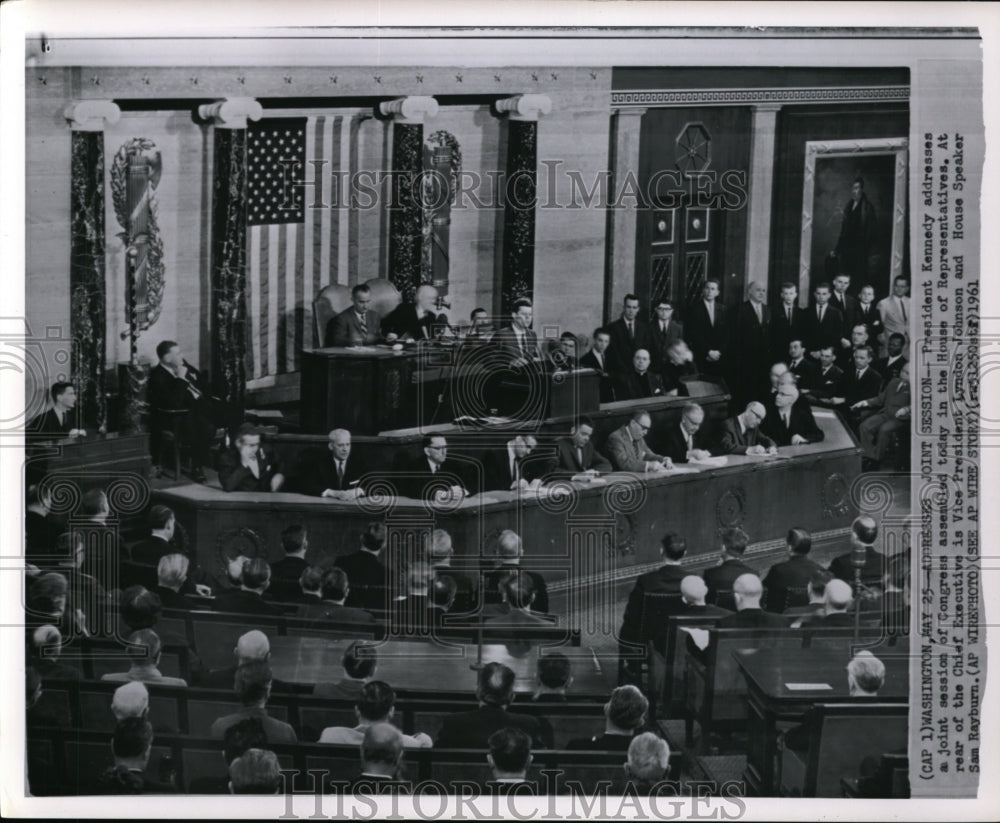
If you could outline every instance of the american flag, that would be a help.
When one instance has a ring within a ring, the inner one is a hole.
[[[312,302],[319,290],[330,283],[348,283],[348,208],[330,208],[333,202],[342,202],[342,193],[334,191],[337,172],[351,169],[351,115],[288,118],[268,118],[249,125],[247,150],[248,288],[249,338],[247,349],[247,372],[249,381],[299,371],[300,349],[313,343]],[[325,204],[324,208],[309,208],[313,204]]]

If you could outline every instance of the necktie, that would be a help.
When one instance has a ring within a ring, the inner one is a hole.
[[[603,371],[603,355],[595,351],[595,358],[597,361],[599,366]]]
[[[525,335],[521,334],[518,339],[519,339],[520,350],[522,355],[526,355],[526,346]]]
[[[905,324],[907,321],[907,316],[904,303],[902,298],[898,297],[897,296],[897,300],[899,304],[902,315],[903,321]]]
[[[862,371],[860,370],[858,370],[856,375],[856,379],[860,381],[860,380],[862,376]]]
[[[357,317],[359,317],[359,321],[361,328],[362,334],[366,337],[368,332],[366,320],[366,315],[362,314]]]
[[[714,301],[707,303],[707,309],[709,317],[710,325],[714,327]]]
[[[824,310],[824,306],[821,305],[817,307],[818,309],[818,318],[821,323],[823,319]]]
[[[754,309],[758,322],[758,323],[762,323],[762,319],[761,308],[759,303],[754,302],[753,305]]]
[[[661,323],[660,326],[661,334],[665,335],[667,330],[667,326],[665,323]]]
[[[343,486],[344,480],[344,466],[343,461],[336,461],[338,478],[338,485]]]
[[[688,451],[692,450],[693,448],[692,435],[688,432],[685,431],[685,437]]]
[[[628,331],[628,332],[630,339],[634,341],[634,331],[632,322],[627,323]]]
[[[786,311],[786,316],[789,323],[790,325],[792,321],[792,319],[793,307],[789,306]]]
[[[782,415],[783,422],[786,429],[790,428],[790,420],[789,415],[786,411]]]
[[[582,470],[584,467],[583,462],[583,452],[581,447],[577,447],[576,452],[578,465]]]

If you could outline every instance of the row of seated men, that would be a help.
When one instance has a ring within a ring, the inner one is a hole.
[[[705,569],[701,575],[692,575],[681,565],[687,549],[683,536],[670,532],[661,540],[662,567],[638,577],[626,605],[618,636],[625,645],[658,640],[662,652],[663,634],[642,637],[643,600],[647,594],[680,594],[676,607],[676,614],[719,616],[718,628],[759,628],[764,629],[853,627],[859,611],[872,614],[887,634],[897,635],[909,632],[909,557],[903,552],[888,558],[873,547],[879,537],[877,523],[868,516],[859,516],[852,525],[850,550],[833,558],[825,568],[811,559],[812,536],[802,528],[791,528],[787,536],[788,558],[771,566],[763,576],[742,560],[749,540],[744,530],[735,527],[723,531],[721,555],[717,564]],[[636,657],[623,645],[620,673],[621,682],[638,681]]]

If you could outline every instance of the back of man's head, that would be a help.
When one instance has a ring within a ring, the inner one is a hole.
[[[691,605],[705,605],[705,599],[707,595],[707,586],[702,578],[697,575],[687,575],[682,580],[680,586],[680,590],[683,600]]]
[[[810,533],[804,529],[795,527],[789,530],[786,539],[787,545],[792,553],[805,556],[811,551],[812,539]]]
[[[141,629],[129,635],[127,639],[128,645],[127,654],[134,665],[157,665],[161,652],[161,642],[159,636],[153,631],[149,629]]]
[[[844,581],[836,578],[829,581],[825,587],[824,596],[824,602],[827,613],[838,612],[845,612],[851,604],[852,598],[852,590],[850,585]]]
[[[32,653],[35,658],[53,661],[60,655],[62,639],[59,629],[53,625],[45,625],[37,628],[32,634]]]
[[[531,576],[524,572],[513,572],[506,577],[504,583],[504,589],[509,605],[513,608],[526,609],[531,605],[536,593],[536,587],[535,582]]]
[[[397,767],[402,756],[404,744],[402,733],[394,726],[388,723],[376,723],[369,726],[365,731],[361,746],[361,759],[363,764],[394,768]]]
[[[749,542],[749,537],[742,529],[735,527],[725,528],[722,534],[722,542],[724,550],[729,554],[735,556],[742,556],[744,553]]]
[[[517,727],[504,727],[491,734],[488,740],[489,754],[489,760],[495,772],[499,774],[524,776],[531,763],[531,740],[527,733]]]
[[[395,698],[394,690],[384,681],[373,680],[363,686],[357,702],[356,707],[361,718],[370,722],[387,721],[394,706]]]
[[[276,755],[271,751],[259,748],[250,748],[231,762],[229,769],[230,785],[233,794],[277,794],[281,784],[280,766]]]
[[[180,553],[170,553],[162,556],[158,561],[157,570],[158,584],[166,588],[175,589],[180,587],[186,579],[190,562],[186,556]]]
[[[661,546],[665,559],[673,561],[678,561],[682,559],[686,552],[686,539],[677,532],[667,532],[661,539]]]
[[[449,533],[442,529],[434,529],[430,535],[427,547],[427,557],[431,562],[443,560],[451,557],[454,553],[451,537]]]
[[[91,489],[84,493],[81,502],[80,509],[83,516],[92,516],[104,514],[109,511],[109,507],[107,497],[104,491],[100,489]]]
[[[824,599],[826,586],[833,578],[832,573],[824,569],[819,569],[811,575],[808,586],[808,593],[810,601],[820,600]]]
[[[122,593],[119,605],[119,611],[122,621],[133,630],[149,628],[155,626],[162,611],[162,603],[159,596],[142,586],[131,586]]]
[[[668,774],[670,751],[669,746],[663,738],[652,732],[645,732],[635,736],[629,745],[626,765],[628,775],[644,786],[650,786],[667,778]]]
[[[255,661],[267,661],[270,655],[269,639],[262,631],[252,630],[240,636],[235,647],[235,653],[239,664]]]
[[[111,709],[116,721],[121,721],[127,718],[143,718],[147,715],[149,703],[149,695],[146,687],[141,681],[132,681],[117,688],[114,693],[111,703]]]
[[[351,678],[357,680],[363,680],[374,676],[377,664],[377,652],[375,646],[359,641],[354,641],[347,647],[342,658],[342,665],[346,674]]]
[[[571,676],[571,662],[567,656],[558,651],[539,657],[537,668],[538,681],[548,689],[561,689],[567,687]]]
[[[477,692],[479,700],[484,704],[505,707],[512,701],[515,681],[515,673],[507,666],[498,662],[489,662],[481,669],[479,675]]]
[[[148,517],[148,523],[151,530],[162,530],[166,528],[170,520],[175,517],[174,513],[169,507],[161,505],[156,505],[151,507]]]
[[[259,557],[249,559],[244,565],[241,583],[243,587],[255,591],[264,589],[269,583],[271,575],[271,571],[270,566],[266,560]]]
[[[253,706],[266,702],[269,695],[273,678],[269,664],[263,661],[251,661],[238,666],[234,682],[234,690],[241,703],[246,706]]]
[[[298,552],[305,548],[307,539],[307,532],[306,527],[300,524],[292,524],[281,531],[281,542],[284,553],[291,555]]]
[[[522,543],[518,534],[512,530],[507,529],[501,532],[498,539],[497,548],[497,555],[504,560],[512,560],[520,557],[522,550]]]
[[[247,717],[227,728],[223,737],[223,752],[226,762],[231,765],[234,759],[241,756],[248,750],[252,748],[266,748],[268,740],[260,717]]]
[[[852,536],[861,544],[867,546],[873,545],[877,539],[878,535],[878,527],[876,522],[871,516],[863,515],[856,518],[852,525]]]
[[[307,566],[300,575],[299,582],[300,587],[303,592],[314,593],[321,593],[324,573],[321,567],[315,566]]]
[[[446,574],[440,574],[435,577],[432,587],[431,594],[432,603],[437,606],[448,608],[451,606],[457,593],[457,584],[454,578]]]
[[[736,578],[733,585],[733,590],[738,611],[750,608],[759,608],[763,589],[760,578],[754,574],[747,573]]]
[[[869,695],[875,695],[882,686],[885,678],[885,667],[884,663],[867,650],[861,650],[855,655],[848,664],[847,669],[849,680],[853,682],[860,691]]]
[[[372,552],[379,552],[384,547],[387,537],[386,528],[384,524],[380,522],[370,522],[363,533],[361,542],[363,547]]]
[[[153,726],[145,717],[127,717],[117,722],[112,738],[112,750],[115,757],[128,760],[144,758],[148,756],[153,740]]]
[[[322,597],[327,600],[338,602],[342,601],[347,597],[349,584],[348,577],[345,571],[337,567],[333,567],[324,571],[322,582]]]
[[[612,691],[610,699],[606,707],[607,720],[620,730],[633,731],[644,723],[648,709],[648,700],[636,686],[632,685],[619,686]]]

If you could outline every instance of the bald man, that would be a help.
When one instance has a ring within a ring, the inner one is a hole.
[[[716,617],[724,617],[734,614],[730,610],[706,603],[708,588],[703,578],[697,575],[692,574],[684,577],[680,585],[682,604],[679,614],[693,616]]]
[[[817,425],[808,404],[804,407],[797,405],[801,394],[791,380],[781,383],[775,396],[773,410],[769,410],[765,419],[760,425],[761,431],[771,438],[778,446],[799,446],[822,441],[826,435]]]
[[[438,314],[438,290],[431,285],[425,284],[416,289],[414,303],[402,303],[387,316],[383,324],[383,330],[386,334],[387,341],[413,341],[433,339],[438,336],[441,329],[447,326],[448,320],[444,314]]]
[[[207,688],[223,689],[228,691],[232,690],[237,669],[242,665],[253,662],[268,662],[270,658],[270,646],[268,636],[259,630],[252,630],[240,636],[233,650],[234,664],[224,668],[211,670],[198,685]],[[294,685],[272,678],[271,692],[290,692],[295,690]]]
[[[351,793],[372,795],[378,793],[381,787],[392,785],[400,787],[401,792],[409,793],[409,784],[402,780],[401,769],[404,746],[404,739],[402,733],[390,723],[375,723],[366,728],[360,750],[361,765],[359,777],[355,780],[350,789]]]
[[[742,413],[725,421],[722,426],[720,441],[717,454],[754,455],[777,454],[776,443],[759,429],[759,424],[766,419],[766,410],[762,403],[755,401],[748,404]]]
[[[798,624],[804,627],[817,628],[850,627],[854,625],[853,615],[848,612],[854,599],[851,586],[845,581],[835,578],[827,583],[824,592],[823,614],[805,618]]]
[[[307,495],[337,500],[352,499],[356,497],[355,489],[359,487],[359,479],[366,469],[357,458],[352,456],[352,436],[348,430],[339,428],[329,431],[327,449],[315,448],[307,451],[300,460],[293,481],[295,490]]]
[[[616,400],[635,400],[665,395],[664,386],[661,376],[651,370],[651,356],[648,350],[641,348],[636,350],[632,358],[631,368],[622,374],[618,375],[615,391]]]
[[[717,624],[718,628],[786,628],[790,625],[785,617],[764,611],[761,607],[763,588],[760,578],[754,574],[743,574],[736,579],[733,585],[733,591],[737,612],[721,619]]]

